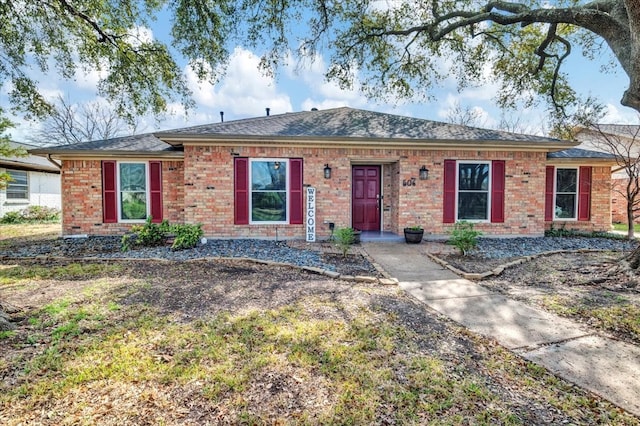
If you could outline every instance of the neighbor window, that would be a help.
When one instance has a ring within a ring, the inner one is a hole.
[[[555,206],[554,215],[556,219],[576,219],[578,194],[577,195],[578,169],[576,168],[556,168],[555,193]]]
[[[7,184],[6,191],[6,198],[13,200],[25,200],[29,198],[28,183],[28,172],[25,171],[7,170],[7,174],[9,175],[10,179]]]
[[[288,190],[288,161],[285,159],[252,159],[250,162],[250,170],[249,174],[250,180],[250,219],[252,223],[287,223],[288,202],[287,198]]]
[[[490,163],[478,163],[458,162],[457,197],[457,220],[489,220],[489,193]]]
[[[118,165],[119,179],[118,177],[119,189],[119,198],[120,216],[121,220],[130,220],[134,221],[145,220],[148,214],[147,185],[147,170],[146,163],[130,163],[120,162]]]

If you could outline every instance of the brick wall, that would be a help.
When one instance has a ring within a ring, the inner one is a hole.
[[[304,225],[234,225],[234,158],[238,156],[254,158],[304,158],[302,183],[316,187],[316,230],[318,238],[329,237],[330,231],[327,222],[332,222],[338,227],[351,226],[351,171],[354,164],[381,164],[383,196],[382,222],[384,230],[401,234],[404,227],[421,223],[427,234],[441,235],[448,232],[453,225],[443,223],[443,168],[445,159],[478,161],[505,160],[505,223],[477,223],[476,228],[491,235],[541,235],[550,224],[544,222],[544,202],[546,157],[544,153],[526,152],[451,150],[425,151],[419,150],[277,147],[246,147],[184,146],[184,161],[163,161],[163,217],[174,223],[202,223],[205,235],[217,237],[304,238]],[[130,228],[129,224],[102,224],[102,193],[100,161],[88,160],[63,161],[62,179],[63,195],[63,233],[68,234],[119,234]],[[592,222],[570,222],[571,226],[593,229],[610,229],[610,205],[608,168],[593,167]],[[429,170],[429,180],[418,180],[419,170],[424,164]],[[326,163],[332,168],[332,179],[325,179],[322,172]],[[403,181],[415,178],[415,186],[404,186]]]
[[[130,229],[133,224],[103,223],[102,198],[102,173],[100,160],[63,160],[61,174],[62,198],[62,229],[63,235],[76,235],[80,234],[99,235],[115,235],[122,234]],[[163,217],[171,222],[183,223],[183,207],[184,187],[182,183],[183,169],[182,161],[164,161],[162,169],[163,175]]]
[[[624,178],[614,178],[612,180],[612,191],[611,195],[612,199],[611,201],[612,215],[612,221],[615,223],[622,223],[627,224],[627,205],[626,190],[628,179]]]
[[[546,223],[546,229],[553,227],[557,229],[564,228],[572,230],[595,231],[610,231],[612,222],[611,207],[611,169],[609,166],[599,167],[594,166],[592,169],[592,180],[590,221],[554,221]]]

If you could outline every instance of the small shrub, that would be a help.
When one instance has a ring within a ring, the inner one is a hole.
[[[175,250],[187,249],[195,247],[204,233],[201,224],[194,225],[184,224],[171,225],[166,219],[159,224],[152,223],[152,219],[150,216],[146,221],[144,225],[135,225],[131,227],[131,232],[124,234],[121,240],[121,251],[127,251],[136,246],[151,247],[165,244],[170,234],[175,234],[175,238],[171,248]]]
[[[340,250],[345,258],[346,258],[351,246],[355,242],[354,230],[351,228],[340,228],[335,231],[334,236],[336,245]]]
[[[469,251],[477,246],[477,238],[482,235],[482,232],[474,229],[474,224],[466,221],[460,221],[455,223],[453,230],[450,233],[451,236],[448,243],[458,248],[463,256],[467,255]]]
[[[167,225],[163,226],[158,224],[152,223],[152,217],[149,215],[144,225],[131,227],[133,232],[137,233],[136,244],[148,247],[162,245],[166,239],[166,234],[165,229],[169,226]]]
[[[178,250],[194,248],[197,245],[204,233],[201,224],[191,225],[193,224],[181,224],[171,226],[172,231],[176,234],[175,239],[171,247],[172,250]]]
[[[5,224],[33,223],[44,222],[56,222],[60,220],[60,210],[51,207],[41,206],[30,206],[22,210],[10,212],[6,213],[0,220],[0,223]]]
[[[21,215],[20,212],[16,211],[10,211],[12,212],[8,212],[0,219],[0,223],[5,224],[15,224],[22,223],[23,220]]]

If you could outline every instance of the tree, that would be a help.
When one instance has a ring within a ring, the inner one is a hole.
[[[634,239],[634,223],[640,209],[640,126],[630,126],[602,125],[595,123],[591,123],[584,127],[590,136],[586,137],[588,144],[597,150],[613,154],[617,165],[615,172],[625,176],[617,186],[614,181],[612,191],[620,194],[626,202],[626,214],[628,226],[628,231],[627,235],[629,239]]]
[[[95,140],[103,140],[126,134],[137,134],[137,120],[135,116],[131,121],[127,121],[122,118],[109,106],[96,101],[79,104],[73,104],[67,99],[59,96],[51,111],[43,123],[41,128],[32,136],[30,141],[38,145],[63,144],[71,144]]]
[[[224,1],[186,0],[85,0],[81,2],[50,0],[46,1],[2,1],[0,9],[0,83],[11,85],[10,99],[14,107],[28,114],[43,114],[51,107],[37,89],[37,83],[27,74],[28,67],[36,65],[46,74],[53,70],[64,78],[73,78],[78,70],[96,69],[101,72],[99,93],[113,102],[119,114],[127,116],[163,112],[170,100],[179,99],[189,105],[189,90],[177,59],[179,54],[188,60],[200,78],[214,81],[222,73],[232,45],[240,44],[263,51],[261,66],[268,72],[273,72],[290,57],[291,50],[297,52],[298,59],[313,58],[316,51],[326,50],[332,58],[327,77],[347,87],[359,82],[364,92],[373,97],[413,98],[428,96],[430,87],[453,74],[461,87],[493,81],[501,84],[496,100],[503,106],[514,107],[521,101],[527,105],[545,99],[562,120],[581,99],[570,87],[562,68],[568,56],[579,47],[588,58],[598,56],[607,48],[612,54],[610,65],[618,64],[629,78],[629,85],[620,102],[640,112],[640,6],[636,0],[560,0],[551,4],[543,2],[518,3],[505,1],[401,1],[347,0],[338,2],[325,0]],[[171,17],[170,44],[151,38],[145,30],[160,12]]]
[[[24,156],[28,153],[22,148],[18,148],[10,145],[10,140],[6,137],[5,133],[12,125],[8,119],[2,117],[2,108],[0,108],[0,157],[15,157]],[[2,172],[0,175],[0,189],[4,189],[9,181],[10,177],[8,173]]]

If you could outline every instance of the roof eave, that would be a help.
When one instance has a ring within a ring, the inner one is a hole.
[[[149,157],[181,160],[185,157],[183,151],[139,151],[117,150],[56,150],[38,149],[29,151],[31,154],[45,157],[49,156],[57,160],[80,158],[120,158],[124,157],[133,158],[149,158]]]
[[[7,160],[3,159],[4,160],[0,160],[0,167],[7,168],[11,168],[23,170],[36,171],[48,172],[59,173],[60,171],[59,169],[53,166],[42,165],[29,163],[18,161]]]

